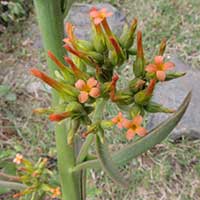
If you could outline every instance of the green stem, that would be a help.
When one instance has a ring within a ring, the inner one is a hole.
[[[94,138],[94,134],[92,133],[88,135],[86,139],[81,148],[77,158],[77,163],[79,163],[83,162],[86,157],[87,156],[89,147],[90,147],[92,142],[93,142]],[[93,123],[95,123],[102,119],[103,110],[105,106],[106,102],[104,99],[98,99],[96,103],[95,109],[93,115]]]
[[[61,10],[61,0],[34,0],[34,4],[36,9],[36,12],[42,36],[45,52],[46,56],[48,50],[52,51],[59,60],[63,61],[64,52],[64,48],[62,48],[62,40],[64,36],[63,19],[63,14]],[[79,195],[77,191],[77,182],[74,175],[69,171],[75,164],[75,157],[74,150],[71,145],[67,145],[67,133],[65,124],[62,123],[55,126],[55,133],[56,143],[58,162],[58,168],[59,172],[62,191],[62,200],[80,200]],[[54,76],[54,72],[56,68],[55,64],[47,57],[47,63],[51,73],[52,77]],[[52,91],[52,101],[53,105],[57,105],[59,102],[59,98],[57,94]],[[66,4],[68,1],[66,0]]]

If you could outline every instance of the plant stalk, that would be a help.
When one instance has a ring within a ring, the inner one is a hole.
[[[63,19],[63,15],[61,7],[61,0],[34,0],[34,3],[38,20],[45,52],[46,56],[48,50],[52,51],[59,60],[63,61],[64,54],[64,50],[62,42],[64,35]],[[55,133],[57,153],[58,163],[58,167],[60,178],[62,193],[62,200],[80,200],[79,195],[80,195],[77,191],[77,181],[73,173],[70,172],[72,167],[74,167],[75,163],[75,155],[74,150],[72,146],[67,144],[67,134],[66,125],[63,123],[55,125]],[[57,69],[55,64],[47,57],[47,63],[52,77],[54,77],[54,73],[55,69]],[[58,96],[56,92],[52,91],[52,104],[57,105],[60,101]],[[67,0],[64,1],[69,5],[71,5],[67,3]]]

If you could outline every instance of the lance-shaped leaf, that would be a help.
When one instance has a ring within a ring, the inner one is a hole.
[[[97,133],[96,138],[96,147],[98,159],[99,160],[102,167],[107,174],[113,181],[122,186],[126,188],[128,188],[128,181],[125,179],[124,178],[119,171],[116,164],[114,163],[110,154],[108,150],[108,147],[105,141],[103,144],[101,141],[101,139]]]
[[[161,142],[166,138],[175,127],[181,119],[185,112],[190,102],[191,98],[191,92],[189,92],[189,93],[186,97],[183,102],[174,114],[165,121],[161,123],[155,128],[151,131],[150,131],[148,135],[133,143],[128,145],[115,153],[114,154],[112,158],[115,163],[119,166],[126,164],[126,163],[139,155],[140,155],[150,149],[157,144]],[[89,168],[99,168],[100,166],[99,160],[91,160],[80,164],[75,167],[72,171],[78,171],[82,169]]]

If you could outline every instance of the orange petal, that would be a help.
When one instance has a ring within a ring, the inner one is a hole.
[[[97,16],[94,20],[94,24],[96,25],[100,24],[103,20],[102,18],[98,17]]]
[[[92,77],[87,80],[87,85],[91,88],[96,86],[98,82],[97,81],[94,77]]]
[[[129,140],[133,139],[135,135],[135,131],[131,130],[133,129],[128,129],[127,134],[126,132],[126,136],[127,140]]]
[[[84,103],[88,100],[88,96],[89,97],[87,92],[81,91],[79,97],[78,98],[80,103]]]
[[[90,17],[94,18],[98,16],[99,16],[99,14],[98,10],[94,7],[90,10]]]
[[[75,87],[80,90],[82,90],[85,86],[86,85],[85,81],[84,81],[80,79],[75,83]]]
[[[133,121],[133,125],[134,123],[136,126],[140,126],[143,120],[142,116],[140,115],[136,115],[138,116],[134,117]]]
[[[123,126],[126,128],[130,128],[132,124],[132,122],[124,118],[122,124],[123,122]]]
[[[111,12],[107,12],[106,15],[106,17],[109,17],[113,15],[113,13]]]
[[[123,128],[123,122],[119,121],[117,124],[118,128],[121,129]]]
[[[138,127],[135,132],[140,136],[142,137],[146,135],[147,134],[147,130],[146,129],[142,127]]]
[[[119,119],[118,120],[118,116],[116,116],[110,120],[115,124],[118,123]]]
[[[155,56],[154,61],[156,65],[164,64],[163,63],[163,56]]]
[[[165,80],[166,76],[165,72],[163,71],[158,71],[157,70],[156,75],[158,79],[158,80],[163,81]]]
[[[69,38],[65,38],[64,37],[63,42],[67,44],[71,44],[70,39]]]
[[[93,87],[89,93],[90,96],[94,98],[98,98],[96,97],[100,96],[100,89],[96,87],[94,87],[94,89]]]
[[[105,8],[103,8],[98,12],[102,13],[106,13],[107,9]]]
[[[150,64],[146,66],[145,69],[147,72],[155,72],[156,70],[156,65],[154,64]]]
[[[172,62],[168,62],[164,63],[163,67],[164,65],[164,70],[170,70],[174,68],[175,64]]]

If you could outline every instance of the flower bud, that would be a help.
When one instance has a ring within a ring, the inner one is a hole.
[[[93,51],[94,49],[93,44],[91,42],[84,40],[78,40],[77,43],[77,47],[79,50],[88,51]]]
[[[54,109],[52,108],[36,108],[38,109],[34,109],[32,112],[36,114],[50,114],[54,112]]]
[[[136,104],[135,105],[134,104],[132,108],[131,106],[130,113],[131,118],[133,118],[139,115],[143,116],[144,115],[144,111],[143,107]]]
[[[66,83],[66,84],[61,83],[55,80],[48,76],[44,73],[35,68],[31,68],[30,71],[33,75],[41,79],[42,80],[47,84],[53,88],[61,94],[64,99],[64,96],[67,101],[72,100],[73,100],[75,96],[76,98],[78,95],[78,91],[72,86]]]
[[[98,63],[103,63],[104,59],[102,55],[100,53],[93,51],[89,51],[88,50],[87,55],[97,62]]]
[[[147,88],[135,94],[134,98],[135,102],[136,103],[140,105],[144,105],[148,104],[148,103],[152,96],[153,92],[156,82],[156,80],[152,79],[154,80],[151,80]]]
[[[88,75],[80,70],[74,63],[71,58],[70,58],[66,56],[64,58],[66,62],[70,65],[74,74],[77,79],[84,79],[84,80],[88,78]]]
[[[102,53],[104,52],[106,48],[106,44],[104,34],[103,32],[100,24],[93,26],[92,29],[92,40],[94,47],[97,52]]]
[[[144,67],[145,65],[144,55],[143,51],[142,40],[142,33],[139,31],[138,30],[137,37],[137,53],[135,62],[133,64],[133,71],[136,77],[143,77],[145,73]]]
[[[145,85],[145,81],[139,78],[134,78],[136,79],[131,80],[129,84],[129,89],[134,92],[134,93],[139,91],[139,90],[143,89],[144,85]]]
[[[120,45],[116,39],[116,38],[112,36],[112,37],[109,38],[111,45],[113,46],[118,58],[118,64],[122,63],[125,59],[125,56],[122,49]]]
[[[114,124],[111,120],[103,120],[102,119],[101,124],[102,129],[105,129],[112,128]]]
[[[116,93],[114,97],[113,99],[112,97],[112,101],[118,104],[119,105],[128,105],[132,103],[133,103],[134,99],[132,94],[131,92],[127,90],[128,91],[120,91],[116,92]]]
[[[123,32],[120,38],[120,43],[125,49],[129,49],[133,44],[134,38],[134,34],[137,27],[137,20],[136,18],[132,21],[131,26],[129,30],[128,27],[125,25]]]
[[[74,78],[73,72],[66,66],[58,60],[54,54],[50,51],[48,51],[48,55],[51,59],[58,67],[61,71],[62,74],[65,79],[66,82],[73,83],[75,81]]]
[[[175,110],[167,108],[163,106],[162,105],[155,102],[152,102],[152,101],[148,103],[145,107],[146,111],[150,112],[151,113],[156,113],[160,112],[167,113],[171,113],[175,112]]]
[[[163,40],[161,42],[159,50],[159,54],[157,55],[163,56],[164,53],[166,48],[166,38],[163,38]]]
[[[171,72],[166,74],[166,78],[165,81],[167,81],[182,77],[183,76],[187,73],[184,72]]]

